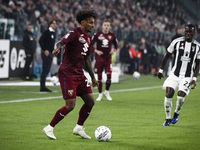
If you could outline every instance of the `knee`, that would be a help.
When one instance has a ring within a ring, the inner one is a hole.
[[[176,94],[180,97],[185,97],[186,95],[186,93],[182,91],[178,91],[178,94]]]
[[[175,92],[173,88],[171,88],[167,87],[166,92],[166,97],[168,98],[172,98]]]
[[[73,110],[75,106],[70,105],[66,105],[66,109],[67,107],[68,111],[72,111]]]
[[[108,73],[107,75],[107,79],[109,79],[110,81],[111,77],[111,73]]]
[[[68,110],[68,111],[72,111],[74,109],[75,105],[75,101],[73,100],[66,100],[65,99],[66,103],[65,105]]]
[[[87,102],[88,107],[93,107],[95,103],[95,101],[93,100],[91,101],[88,103]]]
[[[166,95],[167,98],[172,98],[174,94],[171,92],[167,92]]]
[[[98,73],[98,80],[101,81],[102,79],[102,73]]]

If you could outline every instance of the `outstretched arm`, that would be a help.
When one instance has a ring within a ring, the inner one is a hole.
[[[196,67],[195,68],[193,77],[191,83],[190,81],[190,86],[193,85],[191,88],[191,89],[195,89],[196,85],[196,82],[199,71],[200,67],[200,59],[197,59],[196,62]]]
[[[89,73],[90,76],[92,80],[92,86],[94,87],[98,86],[98,82],[96,80],[92,69],[92,65],[90,56],[85,56],[85,64],[86,68]]]
[[[167,52],[163,58],[160,68],[157,75],[158,75],[158,77],[160,80],[163,76],[163,70],[166,64],[168,59],[171,55],[171,53]]]

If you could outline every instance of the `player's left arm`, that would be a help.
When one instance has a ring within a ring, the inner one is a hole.
[[[87,57],[86,55],[84,59],[86,68],[92,80],[92,86],[94,87],[98,86],[98,84],[97,80],[96,80],[92,69],[92,65],[90,55],[87,55]]]
[[[196,82],[199,71],[200,67],[200,59],[196,59],[196,67],[195,68],[193,77],[191,82],[190,83],[191,89],[195,89],[196,85]]]
[[[117,51],[119,50],[118,43],[118,41],[116,37],[114,36],[113,42],[114,46],[114,49],[110,51],[111,56],[112,55]]]

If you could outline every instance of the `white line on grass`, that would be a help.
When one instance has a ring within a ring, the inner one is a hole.
[[[25,99],[18,100],[4,101],[0,101],[0,105],[2,103],[11,103],[22,102],[35,101],[42,100],[46,100],[55,99],[62,98],[62,96],[54,96],[56,97],[51,97],[39,98]],[[131,91],[135,91],[146,90],[158,88],[161,88],[161,86],[153,86],[155,87],[150,87],[138,88],[126,89],[120,90],[110,91],[110,93],[126,92]],[[97,93],[93,93],[93,95],[99,94]]]

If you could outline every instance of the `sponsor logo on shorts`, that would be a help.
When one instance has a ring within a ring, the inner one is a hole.
[[[74,94],[74,90],[68,90],[68,94],[71,98]]]

